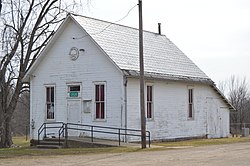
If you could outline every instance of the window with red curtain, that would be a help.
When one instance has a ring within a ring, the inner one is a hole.
[[[54,92],[54,87],[46,87],[46,105],[47,119],[54,119],[54,102],[55,94],[54,96],[55,90]]]
[[[147,86],[147,116],[145,116],[149,119],[153,118],[153,86]]]
[[[98,119],[105,119],[105,88],[104,84],[97,84],[99,85],[95,85],[95,107],[96,113],[95,118]]]
[[[193,89],[188,89],[188,103],[189,101],[188,108],[188,118],[193,118]]]

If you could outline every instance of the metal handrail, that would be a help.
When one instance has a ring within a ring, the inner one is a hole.
[[[65,127],[63,126],[66,124],[63,123],[61,127],[59,129],[59,136],[62,135],[64,135],[64,131]]]
[[[67,123],[67,126],[70,125],[76,126],[89,127],[92,129],[82,129],[74,127],[67,127],[67,129],[68,130],[74,130],[87,131],[91,132],[91,140],[93,143],[94,133],[98,133],[113,134],[118,135],[119,147],[120,145],[121,139],[121,135],[126,136],[136,136],[138,137],[142,135],[140,134],[131,134],[127,132],[140,132],[141,134],[141,130],[133,129],[128,129],[112,127],[99,126],[95,125],[89,125],[73,123]],[[146,138],[148,138],[148,142],[149,146],[149,148],[151,143],[150,136],[150,131],[146,131]],[[101,129],[107,129],[116,130],[116,132],[114,131],[115,132],[110,131],[106,131],[98,130],[98,128]],[[94,129],[97,128],[97,130]],[[121,132],[122,131],[124,132]]]
[[[56,126],[57,127],[53,126],[48,126],[46,125],[57,124],[65,124],[62,122],[46,122],[48,123],[43,123],[38,130],[38,145],[40,142],[40,136],[43,132],[44,134],[44,136],[42,137],[46,138],[47,136],[47,129],[50,128],[60,128]]]
[[[65,134],[65,141],[67,141],[68,137],[68,130],[89,131],[91,134],[91,141],[93,142],[94,137],[94,133],[101,133],[118,135],[119,146],[120,146],[121,138],[122,134],[124,136],[134,136],[138,137],[142,135],[140,134],[134,134],[128,132],[141,132],[141,130],[133,129],[128,129],[112,127],[99,126],[73,123],[54,122],[50,122],[52,123],[43,123],[39,129],[38,132],[38,144],[39,142],[39,138],[41,133],[44,131],[45,138],[46,136],[46,130],[49,128],[59,128],[58,132],[59,142],[59,146],[61,143],[61,136],[64,136]],[[149,148],[151,143],[150,136],[150,131],[146,131],[146,138],[148,138],[148,142],[149,146]],[[49,127],[46,125],[51,124],[58,124],[60,123],[63,125],[59,127]],[[91,129],[86,129],[78,128],[79,126],[84,127],[88,127]],[[104,131],[100,129],[105,129],[114,130],[116,131]],[[77,126],[78,127],[73,127],[73,126]]]
[[[59,142],[59,147],[61,143],[61,136],[62,134],[64,138],[65,126],[65,125],[64,122],[58,132]]]

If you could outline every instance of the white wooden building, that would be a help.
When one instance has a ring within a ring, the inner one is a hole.
[[[87,17],[68,15],[55,34],[24,78],[25,81],[30,83],[31,110],[30,117],[32,123],[31,134],[32,139],[37,139],[38,128],[45,122],[66,122],[88,124],[93,125],[140,129],[139,75],[138,30],[133,28]],[[145,73],[146,125],[151,134],[151,139],[156,140],[189,137],[206,137],[210,138],[225,137],[229,136],[229,111],[233,108],[216,87],[213,81],[200,69],[164,35],[152,32],[144,31],[144,53]]]

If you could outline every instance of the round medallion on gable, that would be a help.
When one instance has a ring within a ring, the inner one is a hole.
[[[70,59],[74,61],[75,60],[79,57],[79,52],[78,48],[74,47],[73,46],[70,50],[69,55]]]

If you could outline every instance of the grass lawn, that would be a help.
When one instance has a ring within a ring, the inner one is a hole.
[[[236,143],[245,142],[250,142],[250,137],[241,137],[243,138],[237,137],[233,137],[235,138],[227,138],[209,139],[198,139],[182,141],[170,142],[165,142],[155,143],[154,145],[162,146],[166,147],[170,147],[187,146],[191,146],[195,147],[200,146],[217,145],[224,144]]]
[[[30,141],[28,137],[26,142],[26,137],[13,137],[13,139],[12,139],[14,144],[20,147],[29,147],[30,145]]]
[[[27,142],[25,138],[26,137],[14,137],[13,140],[14,144],[18,147],[12,148],[4,148],[0,149],[0,159],[7,158],[22,156],[41,156],[60,155],[72,155],[87,154],[106,153],[118,153],[131,152],[135,152],[141,150],[141,148],[127,147],[118,147],[98,148],[75,148],[55,149],[37,149],[33,147],[30,147],[29,139]]]
[[[39,156],[60,155],[78,155],[102,153],[119,153],[132,152],[143,151],[162,150],[166,150],[166,146],[167,147],[171,149],[171,147],[192,146],[196,147],[197,146],[205,146],[212,145],[227,144],[231,143],[250,142],[250,138],[233,138],[211,139],[200,139],[183,141],[173,142],[167,142],[155,143],[151,144],[157,146],[157,148],[150,148],[144,149],[132,147],[120,147],[98,148],[84,148],[52,149],[45,150],[43,149],[39,149],[33,148],[29,146],[29,140],[27,141],[26,142],[25,137],[14,137],[13,140],[14,144],[18,146],[19,147],[13,148],[8,148],[0,149],[0,159],[4,158],[8,158],[22,156]]]

